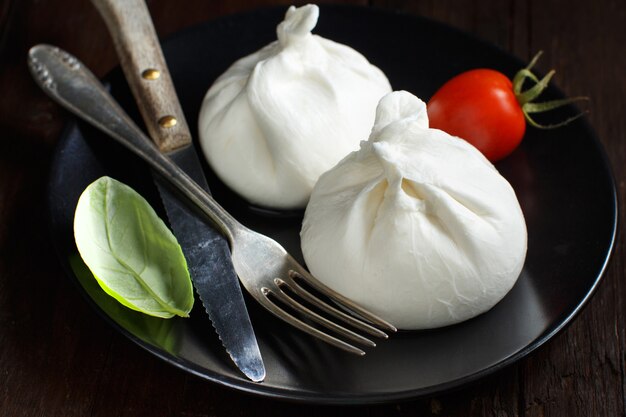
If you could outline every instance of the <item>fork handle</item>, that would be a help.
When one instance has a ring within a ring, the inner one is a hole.
[[[57,47],[41,44],[30,48],[28,60],[30,70],[38,85],[53,99],[71,112],[85,120],[115,139],[145,161],[159,174],[176,188],[209,217],[229,240],[232,246],[233,236],[237,230],[245,227],[236,220],[169,158],[161,153],[157,147],[135,124],[92,73],[79,61],[73,56]]]

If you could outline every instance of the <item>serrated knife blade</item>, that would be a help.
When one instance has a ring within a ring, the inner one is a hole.
[[[154,178],[173,230],[183,250],[195,288],[210,319],[226,350],[237,367],[250,379],[257,382],[262,381],[265,376],[265,369],[243,297],[242,291],[230,259],[230,249],[224,237],[197,215],[194,211],[170,190],[162,179]],[[195,181],[209,192],[200,162],[192,144],[166,154]]]
[[[102,16],[111,34],[123,69],[150,135],[162,152],[166,154],[196,182],[205,189],[210,191],[191,139],[191,135],[181,108],[148,10],[143,0],[91,0]],[[224,347],[238,368],[252,381],[259,382],[265,378],[265,369],[237,276],[234,270],[227,240],[209,224],[205,218],[191,209],[155,174],[154,179],[161,196],[171,227],[181,246],[186,259],[195,289]]]

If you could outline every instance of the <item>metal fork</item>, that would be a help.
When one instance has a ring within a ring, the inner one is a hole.
[[[295,327],[337,347],[355,354],[364,355],[365,351],[354,345],[377,346],[374,342],[358,332],[381,338],[387,338],[386,332],[395,332],[396,328],[320,282],[309,273],[277,242],[242,225],[166,156],[159,151],[154,144],[134,123],[91,72],[72,55],[55,47],[39,44],[29,52],[29,67],[36,81],[47,94],[64,107],[114,138],[145,161],[185,196],[191,202],[209,217],[230,242],[233,264],[240,281],[249,293],[270,312]],[[348,310],[351,314],[345,312],[307,290],[307,286]],[[338,321],[333,321],[321,314],[322,312]],[[306,321],[317,322],[318,327],[313,326]]]

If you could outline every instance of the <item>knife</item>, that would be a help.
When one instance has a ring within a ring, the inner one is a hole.
[[[123,70],[136,100],[149,134],[161,151],[167,155],[195,181],[207,191],[209,190],[201,165],[192,143],[190,132],[179,102],[148,10],[144,0],[92,0],[105,22],[113,39]],[[154,179],[162,199],[171,227],[181,246],[187,262],[194,286],[206,311],[226,350],[238,368],[252,381],[259,382],[265,378],[265,369],[237,276],[232,265],[230,250],[226,239],[198,214],[184,204],[155,173]]]

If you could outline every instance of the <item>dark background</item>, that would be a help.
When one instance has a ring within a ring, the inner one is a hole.
[[[623,232],[619,234],[616,249],[600,289],[572,325],[528,358],[491,377],[456,392],[423,400],[365,407],[336,407],[304,406],[259,398],[227,389],[187,374],[153,357],[113,330],[89,308],[60,268],[47,235],[44,197],[51,155],[67,114],[45,97],[31,80],[25,64],[27,48],[39,42],[52,43],[72,52],[100,77],[116,65],[117,59],[104,25],[88,0],[0,0],[0,416],[340,416],[346,415],[373,416],[625,416],[624,383],[626,299]],[[620,207],[624,205],[626,150],[626,5],[623,0],[580,1],[576,0],[454,0],[376,1],[343,2],[389,8],[435,19],[474,34],[527,61],[539,48],[545,51],[538,70],[557,69],[556,84],[569,96],[587,95],[591,98],[588,116],[610,158],[617,183]],[[220,16],[261,6],[292,2],[263,0],[250,1],[162,0],[148,2],[159,36],[164,37],[179,29]]]

